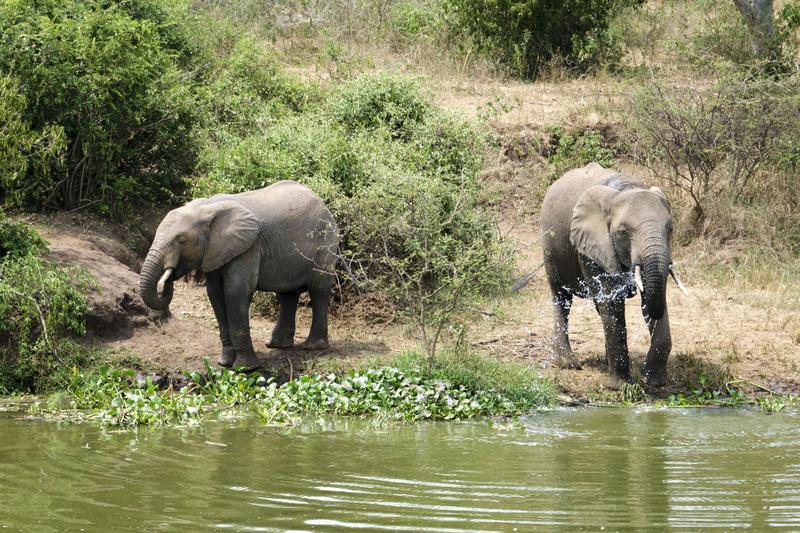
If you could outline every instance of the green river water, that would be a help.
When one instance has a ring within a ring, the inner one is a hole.
[[[478,422],[424,423],[384,427],[364,420],[326,419],[290,429],[267,428],[254,418],[204,424],[201,428],[116,431],[91,425],[24,421],[13,413],[0,413],[0,528],[27,531],[287,531],[553,531],[730,530],[738,528],[800,530],[800,413],[769,415],[742,410],[566,409],[529,416],[519,424]]]

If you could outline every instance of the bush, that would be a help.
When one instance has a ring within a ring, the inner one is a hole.
[[[586,72],[603,65],[614,67],[621,57],[619,38],[610,30],[610,23],[614,15],[625,7],[642,4],[642,0],[593,0],[589,1],[531,0],[511,0],[507,2],[496,2],[484,0],[453,0],[454,22],[474,39],[478,47],[508,67],[515,75],[529,79],[536,78],[544,66],[556,58],[560,58],[566,67],[580,73]]]
[[[85,333],[84,315],[87,309],[84,293],[90,282],[86,274],[76,269],[64,269],[50,266],[34,255],[29,254],[18,258],[7,259],[0,264],[0,352],[0,393],[22,391],[31,392],[45,388],[58,370],[73,362],[75,351],[68,337]]]
[[[385,126],[389,131],[393,138],[407,140],[411,137],[411,130],[421,122],[431,108],[428,96],[423,93],[420,84],[409,78],[390,74],[366,75],[342,84],[330,101],[329,106],[334,119],[348,129],[351,133],[362,129],[371,130]]]
[[[194,190],[196,196],[205,196],[219,192],[241,192],[267,186],[283,179],[292,179],[311,186],[327,201],[332,200],[337,188],[348,191],[364,178],[358,157],[339,127],[317,113],[302,115],[290,115],[276,121],[270,126],[243,137],[231,136],[218,146],[209,146],[201,153],[200,166],[205,175],[197,181]]]
[[[339,208],[339,221],[345,235],[344,254],[362,276],[367,286],[385,292],[418,324],[426,349],[434,354],[441,334],[478,297],[508,288],[512,264],[510,249],[500,241],[490,219],[478,211],[476,196],[467,183],[460,187],[436,178],[402,174],[389,175],[365,188]]]
[[[425,345],[434,350],[442,329],[477,298],[507,285],[511,267],[510,251],[499,239],[491,219],[479,210],[477,178],[484,161],[483,135],[471,123],[436,108],[418,81],[397,75],[381,73],[341,82],[320,104],[287,111],[257,124],[255,131],[242,136],[231,133],[202,150],[201,165],[205,175],[196,182],[193,192],[198,197],[220,192],[238,192],[266,186],[282,179],[294,179],[311,187],[328,203],[342,231],[342,254],[360,279],[361,289],[367,288],[387,294],[421,324]]]
[[[42,239],[36,231],[24,224],[20,223],[16,223],[6,219],[0,211],[0,264],[7,259],[17,259],[24,256],[35,255],[47,250],[46,242]]]
[[[84,315],[87,309],[84,294],[91,282],[87,274],[77,269],[68,269],[49,265],[38,256],[46,249],[46,243],[35,231],[23,224],[11,222],[0,216],[0,395],[14,392],[39,390],[47,387],[66,365],[80,359],[84,355],[72,345],[68,338],[85,333]]]
[[[26,98],[19,90],[18,82],[12,78],[0,73],[0,199],[8,203],[21,203],[25,201],[24,191],[30,174],[41,176],[51,180],[53,172],[59,168],[66,148],[66,140],[61,126],[47,125],[38,131],[32,129],[27,117],[28,106]]]
[[[39,132],[46,145],[57,147],[44,156],[28,151],[28,165],[17,165],[16,180],[4,179],[2,195],[7,203],[54,207],[72,207],[97,202],[101,209],[119,211],[134,203],[164,199],[181,185],[180,177],[192,172],[194,148],[190,136],[194,113],[189,76],[180,69],[203,60],[192,40],[187,4],[176,0],[134,0],[127,2],[18,0],[0,5],[0,71],[13,76],[24,90],[27,105],[16,105],[20,120],[31,132]],[[9,100],[5,88],[3,101]],[[17,141],[24,148],[25,140]]]
[[[595,162],[605,167],[612,167],[615,163],[615,151],[604,142],[600,132],[591,129],[571,131],[567,131],[560,127],[552,127],[548,129],[549,141],[548,157],[549,177],[548,183],[552,183],[568,170],[584,166],[589,163]]]
[[[668,87],[652,82],[636,95],[630,105],[631,143],[637,160],[651,169],[656,176],[684,193],[692,203],[690,232],[698,232],[709,208],[719,205],[738,206],[742,207],[757,204],[767,207],[795,201],[796,175],[792,167],[800,132],[796,118],[800,112],[800,80],[799,76],[767,77],[759,73],[734,71],[724,74],[713,84],[705,88]]]
[[[237,41],[229,53],[221,54],[206,83],[197,88],[199,103],[203,111],[204,132],[212,141],[219,138],[221,130],[243,136],[264,124],[293,112],[299,112],[319,99],[312,87],[285,73],[278,63],[272,50],[259,44],[251,38],[246,37]]]

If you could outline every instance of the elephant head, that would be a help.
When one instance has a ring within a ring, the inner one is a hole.
[[[667,198],[658,187],[621,190],[603,185],[597,185],[588,189],[582,194],[573,210],[570,229],[570,240],[580,253],[596,262],[608,273],[634,273],[649,317],[657,320],[663,317],[666,307],[666,291],[667,275],[672,273],[671,247],[672,219]]]
[[[140,289],[143,300],[150,309],[161,310],[168,308],[172,298],[172,281],[198,269],[207,272],[216,270],[251,247],[257,238],[259,223],[255,215],[240,203],[229,200],[216,201],[212,199],[197,200],[169,212],[158,227],[153,243],[143,264],[140,276]]]

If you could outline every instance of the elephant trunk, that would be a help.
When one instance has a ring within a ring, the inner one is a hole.
[[[642,274],[644,286],[643,298],[647,313],[650,318],[656,320],[663,318],[666,307],[666,286],[669,269],[669,254],[667,249],[662,243],[648,246],[642,256]]]
[[[164,242],[156,241],[152,246],[143,264],[140,275],[139,283],[142,299],[149,308],[160,311],[166,309],[171,302],[173,293],[173,276],[170,276],[164,283],[163,291],[160,295],[157,289],[159,279],[163,273],[165,250]]]

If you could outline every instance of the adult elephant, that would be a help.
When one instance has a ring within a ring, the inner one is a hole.
[[[625,299],[635,295],[637,287],[642,294],[642,311],[651,333],[651,343],[644,366],[644,378],[649,385],[660,386],[666,382],[666,364],[672,346],[666,299],[667,275],[672,274],[681,289],[685,290],[672,269],[671,249],[672,219],[667,198],[658,187],[647,188],[636,179],[593,163],[582,168],[571,170],[551,185],[545,196],[541,213],[545,267],[554,303],[554,347],[557,363],[563,367],[577,366],[577,360],[570,347],[568,333],[568,317],[574,296],[591,299],[602,319],[605,338],[605,349],[611,375],[610,386],[615,387],[631,379],[625,320]]]
[[[207,293],[218,323],[222,348],[219,364],[226,367],[238,366],[250,369],[260,366],[251,341],[249,322],[249,306],[256,289],[278,293],[280,306],[278,319],[268,347],[290,348],[294,341],[296,311],[299,294],[307,290],[310,294],[313,315],[310,333],[302,347],[309,349],[325,349],[328,345],[328,303],[334,280],[333,270],[337,256],[338,234],[335,221],[322,200],[311,190],[293,181],[282,181],[262,189],[233,195],[224,194],[198,199],[169,212],[159,226],[152,245],[141,269],[140,288],[143,301],[154,310],[165,310],[172,300],[173,280],[198,269],[205,273]]]

